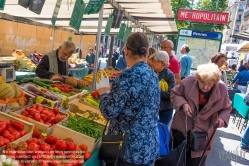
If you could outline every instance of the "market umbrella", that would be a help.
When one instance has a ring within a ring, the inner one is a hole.
[[[237,52],[249,52],[249,41],[245,41],[238,47]]]

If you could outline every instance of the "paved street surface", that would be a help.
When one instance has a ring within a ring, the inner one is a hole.
[[[222,128],[217,130],[213,149],[211,153],[208,157],[206,166],[249,166],[249,153],[241,150],[240,147],[240,142],[243,131],[240,135],[240,131],[236,126],[236,125],[232,123],[232,120],[233,116],[231,116],[230,121],[228,128]]]

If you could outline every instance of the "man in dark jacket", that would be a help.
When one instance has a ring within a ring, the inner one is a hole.
[[[115,45],[113,48],[112,61],[112,67],[115,68],[116,64],[116,59],[117,61],[119,57],[119,53],[117,52],[117,48]]]
[[[55,80],[63,80],[61,76],[62,75],[68,75],[68,59],[71,57],[75,50],[75,46],[73,42],[69,41],[66,41],[62,43],[62,44],[58,49],[50,51],[51,52],[46,53],[37,67],[36,71],[35,71],[37,76],[41,78],[43,78]]]

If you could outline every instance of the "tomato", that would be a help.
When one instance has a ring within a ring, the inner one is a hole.
[[[4,146],[4,144],[5,146],[4,141],[2,137],[0,140],[0,147]]]
[[[43,107],[39,106],[36,110],[39,112],[41,112],[43,109]]]
[[[12,149],[6,149],[4,155],[5,155],[10,158],[15,158],[16,156],[16,151]]]
[[[18,150],[16,154],[16,159],[21,160],[27,159],[27,155],[25,151],[22,151]]]
[[[35,113],[34,116],[34,120],[39,121],[40,121],[41,118],[40,113]]]
[[[14,150],[18,150],[18,148],[17,144],[13,143],[8,143],[5,148],[7,149]]]
[[[44,114],[40,114],[42,120],[45,121],[48,119],[46,115]]]
[[[73,142],[73,139],[71,138],[65,138],[64,140],[67,142]]]
[[[57,137],[55,135],[51,135],[49,136],[45,139],[45,143],[46,142],[51,145],[51,144],[55,144],[57,141]]]
[[[16,140],[17,139],[18,139],[22,137],[21,133],[17,131],[13,133],[12,133]]]
[[[39,139],[45,141],[46,138],[47,137],[41,134],[38,138]]]
[[[5,145],[9,144],[11,142],[6,138],[2,138],[4,142]]]
[[[55,115],[59,113],[59,109],[57,108],[55,108],[52,110]]]
[[[65,119],[67,116],[68,115],[61,115],[61,120]]]
[[[51,146],[51,150],[53,150],[53,153],[56,149],[56,144],[51,144],[53,145],[49,145]]]
[[[56,150],[62,151],[66,150],[67,146],[67,144],[64,140],[60,139],[56,142]]]
[[[84,155],[84,160],[88,160],[91,156],[91,153],[89,152],[85,152]]]
[[[29,114],[27,111],[23,111],[21,114],[21,115],[26,116],[30,115]]]
[[[47,117],[51,117],[51,112],[47,109],[43,109],[41,113],[46,115]]]
[[[75,151],[76,149],[76,144],[72,142],[68,142],[67,144],[66,142],[66,150],[69,151]]]
[[[48,122],[49,123],[54,123],[54,121],[56,118],[55,117],[51,117],[50,121],[49,119]]]
[[[54,123],[57,123],[61,121],[61,115],[58,114],[55,118],[54,121]]]
[[[11,133],[7,130],[5,130],[2,134],[2,136],[6,134],[10,134]]]
[[[28,144],[26,142],[22,141],[18,144],[18,150],[26,150],[28,146]]]
[[[33,119],[33,116],[32,115],[28,115],[28,119],[29,118]]]
[[[74,158],[78,155],[73,151],[71,151],[67,154],[67,158],[70,159]]]
[[[40,130],[34,129],[36,130],[33,130],[32,138],[40,138],[38,137],[42,134],[38,131]]]
[[[41,143],[40,146],[40,150],[45,151],[50,151],[50,145],[46,143]]]
[[[82,159],[78,161],[78,166],[83,166],[84,162],[84,160]]]
[[[65,163],[64,166],[72,166],[72,164],[70,163]]]
[[[18,131],[22,134],[20,135],[23,136],[27,134],[28,133],[24,130],[23,130]]]
[[[40,164],[40,166],[49,166],[49,162],[48,161],[46,162],[47,161],[42,161]]]
[[[11,133],[9,134],[12,134],[17,131],[17,130],[10,126],[6,129]]]
[[[38,144],[34,143],[30,143],[27,148],[27,150],[32,151],[38,151],[40,146]]]
[[[31,163],[25,163],[25,166],[32,166]]]
[[[27,141],[28,144],[33,143],[37,144],[38,143],[38,139],[36,138],[31,138],[28,140]]]
[[[12,142],[16,139],[15,138],[12,134],[5,134],[2,136],[6,138],[11,142]]]
[[[81,144],[80,146],[79,144],[79,147],[81,150],[86,152],[88,149],[88,148],[85,144]]]
[[[53,112],[51,112],[51,117],[55,117],[57,115]]]

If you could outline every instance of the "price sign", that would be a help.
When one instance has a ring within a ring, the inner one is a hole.
[[[62,0],[57,0],[54,10],[51,21],[53,26],[54,25],[55,25],[56,20],[58,15]]]
[[[110,33],[111,28],[112,26],[113,20],[114,18],[112,14],[109,14],[108,20],[105,28],[105,33],[104,34],[108,36]]]
[[[123,22],[120,27],[119,33],[118,34],[118,38],[117,36],[118,40],[123,40],[124,33],[126,26],[125,22],[124,24]]]
[[[101,8],[104,3],[105,0],[90,0],[85,10],[85,14],[95,14],[99,13],[99,12]]]
[[[74,8],[72,14],[69,24],[71,27],[78,31],[79,31],[82,20],[82,19],[86,5],[83,1],[84,0],[76,0]]]
[[[0,0],[0,10],[4,10],[5,2],[5,0]]]

